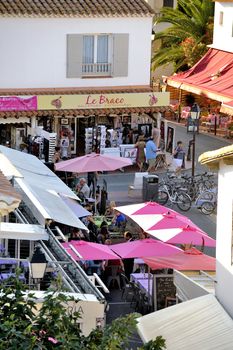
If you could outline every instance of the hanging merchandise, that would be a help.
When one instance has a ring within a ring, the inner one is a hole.
[[[91,128],[86,128],[85,131],[85,153],[88,154],[92,152],[100,153],[102,149],[106,148],[105,147],[106,139],[106,127],[103,125],[99,125],[99,126]]]

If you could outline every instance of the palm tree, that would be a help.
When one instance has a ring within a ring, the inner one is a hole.
[[[169,63],[173,63],[175,71],[180,70],[184,70],[191,67],[204,55],[207,50],[207,45],[212,43],[214,6],[212,0],[178,0],[176,9],[165,7],[161,10],[162,16],[157,18],[155,25],[158,23],[168,23],[171,25],[164,30],[155,34],[155,40],[160,40],[161,44],[160,48],[154,53],[152,60],[152,66],[153,70],[158,67]]]

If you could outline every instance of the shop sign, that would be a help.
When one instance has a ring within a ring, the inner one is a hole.
[[[168,106],[170,102],[170,96],[169,92],[161,92],[157,93],[152,92],[148,93],[126,93],[104,94],[94,94],[84,95],[80,94],[64,95],[42,95],[38,96],[38,110],[48,110],[71,109],[99,109],[114,108],[149,107],[153,107]]]
[[[0,96],[0,111],[20,111],[37,110],[37,96],[27,97],[7,96]]]

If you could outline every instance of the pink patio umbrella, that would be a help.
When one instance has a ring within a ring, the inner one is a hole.
[[[167,243],[176,244],[186,244],[203,245],[212,247],[216,247],[216,242],[213,238],[209,237],[206,233],[193,224],[191,226],[184,216],[177,215],[172,213],[167,213],[169,214],[164,214],[162,219],[155,224],[149,229],[145,231],[155,237]]]
[[[216,267],[216,259],[205,254],[194,248],[192,248],[186,251],[181,251],[175,254],[165,257],[159,257],[153,258],[155,257],[147,258],[143,259],[148,266],[152,269],[156,269],[171,268],[178,270],[196,270],[215,271]]]
[[[106,245],[100,244],[79,240],[81,241],[73,241],[62,243],[63,246],[72,257],[76,260],[117,260],[120,258]],[[75,253],[77,252],[78,254]]]
[[[178,252],[182,250],[174,246],[149,238],[149,239],[138,240],[129,242],[121,243],[113,245],[110,246],[111,250],[112,250],[122,258],[138,258],[142,257],[161,256],[168,256]]]
[[[154,202],[147,202],[144,203],[126,206],[116,207],[117,210],[125,214],[141,227],[144,231],[160,240],[164,242],[176,244],[190,244],[203,245],[214,247],[215,245],[215,240],[210,237],[188,218],[176,212]]]
[[[65,161],[60,162],[55,164],[55,171],[62,171],[82,173],[90,172],[103,171],[113,171],[117,169],[132,165],[132,161],[130,159],[121,157],[115,157],[104,155],[93,153],[87,155],[70,159]]]
[[[183,228],[189,225],[190,226],[198,228],[190,219],[184,216],[177,213],[176,213],[169,212],[164,214],[160,215],[162,216],[160,220],[158,221],[153,225],[149,228],[147,228],[147,231],[158,230],[166,229],[170,229]]]
[[[169,239],[165,239],[165,236],[163,239],[164,242],[172,244],[191,244],[200,246],[203,245],[203,246],[216,247],[216,241],[202,231],[192,227],[188,226],[186,228],[182,228],[181,232],[175,235],[173,233],[173,237]]]
[[[133,219],[135,216],[139,215],[153,215],[164,214],[168,212],[172,212],[177,213],[171,209],[159,204],[155,202],[146,202],[144,203],[143,203],[128,205],[116,207],[115,209]]]

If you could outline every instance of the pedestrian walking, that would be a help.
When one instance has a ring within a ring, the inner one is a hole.
[[[185,168],[185,152],[183,148],[183,144],[182,141],[178,141],[177,144],[176,148],[174,149],[173,156],[173,163],[175,170],[176,175],[180,175],[182,167],[183,168]]]
[[[149,165],[147,170],[150,174],[155,167],[156,163],[156,157],[158,149],[158,148],[153,139],[151,138],[146,144],[146,160]]]
[[[135,143],[135,148],[137,148],[136,162],[139,168],[140,173],[141,172],[143,168],[143,165],[146,160],[145,154],[145,150],[146,144],[144,140],[144,135],[140,135],[136,144]]]

